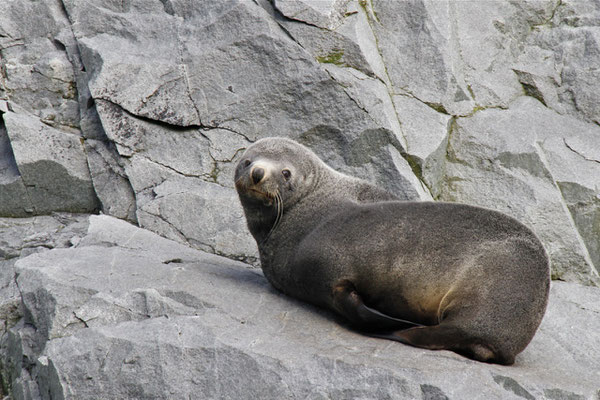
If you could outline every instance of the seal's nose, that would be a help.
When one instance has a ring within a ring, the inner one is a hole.
[[[263,178],[265,174],[265,170],[264,169],[260,167],[257,167],[252,170],[251,174],[254,185],[255,184],[259,183]]]

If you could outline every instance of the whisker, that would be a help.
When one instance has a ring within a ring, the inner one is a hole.
[[[265,238],[262,242],[266,242],[277,227],[279,224],[283,215],[283,202],[281,198],[281,196],[278,191],[274,193],[276,194],[269,194],[269,198],[270,196],[274,201],[276,206],[276,210],[277,214],[274,223],[269,232]]]
[[[273,229],[278,226],[280,222],[283,215],[283,202],[279,193],[277,191],[276,195],[277,209],[277,215],[276,220],[274,224]]]

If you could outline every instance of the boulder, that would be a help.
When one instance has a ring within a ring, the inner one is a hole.
[[[600,310],[600,289],[554,281],[547,313],[532,343],[517,358],[516,364],[509,367],[479,363],[450,352],[417,349],[394,342],[366,337],[350,330],[338,317],[287,297],[273,290],[259,271],[244,264],[189,248],[108,216],[90,216],[88,233],[73,247],[33,254],[16,262],[17,277],[25,318],[10,330],[10,353],[7,357],[15,398],[170,398],[365,398],[506,398],[595,399],[600,393],[598,361],[600,322],[595,316]]]
[[[11,168],[3,166],[0,170],[0,201],[0,215],[21,217],[58,211],[90,212],[99,207],[97,192],[103,192],[93,187],[81,131],[101,130],[98,124],[91,123],[85,115],[86,106],[80,108],[82,101],[80,94],[84,92],[84,82],[77,79],[80,65],[75,62],[70,53],[77,47],[71,30],[70,23],[60,3],[4,2],[0,6],[0,62],[2,72],[0,82],[0,119],[0,149],[3,153],[2,162]],[[31,19],[30,15],[36,15],[35,22]]]
[[[23,314],[21,293],[16,281],[15,264],[19,258],[56,248],[71,247],[81,239],[86,234],[88,225],[88,216],[80,214],[56,213],[52,216],[42,216],[30,218],[0,218],[0,373],[1,393],[10,386],[10,374],[8,373],[7,356],[11,351],[19,351],[9,339],[8,331],[22,320]]]
[[[34,215],[47,214],[53,211],[80,212],[92,212],[98,207],[98,203],[89,172],[86,155],[80,136],[55,129],[43,123],[39,119],[22,112],[9,112],[2,115],[14,160],[26,192],[23,211]],[[12,161],[9,154],[8,162]],[[14,167],[7,170],[14,171]]]
[[[72,65],[65,52],[65,47],[60,38],[65,31],[70,31],[70,26],[59,2],[35,2],[7,1],[0,4],[0,61],[2,68],[0,83],[0,99],[8,99],[47,124],[71,132],[76,132],[79,126],[79,113],[76,84]]]

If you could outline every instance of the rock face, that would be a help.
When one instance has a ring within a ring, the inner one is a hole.
[[[595,304],[582,305],[584,296],[598,299],[594,288],[555,283],[549,319],[564,337],[552,336],[535,354],[550,354],[541,360],[558,368],[560,353],[568,375],[562,380],[556,371],[544,373],[535,359],[522,370],[484,369],[436,354],[436,367],[398,363],[398,351],[426,354],[340,333],[344,328],[323,328],[326,318],[305,308],[292,330],[263,315],[237,342],[227,333],[248,330],[248,324],[230,322],[249,310],[215,315],[219,297],[207,286],[213,274],[232,274],[231,281],[248,289],[243,305],[270,295],[267,307],[291,312],[297,306],[271,293],[259,276],[233,261],[258,266],[256,247],[248,231],[232,182],[233,168],[244,148],[263,136],[287,136],[306,144],[334,169],[375,182],[407,200],[460,201],[504,211],[527,224],[538,234],[550,256],[553,278],[593,287],[600,284],[600,4],[593,0],[460,1],[456,0],[234,0],[212,1],[13,0],[0,2],[0,218],[0,319],[3,323],[1,378],[16,398],[95,397],[81,385],[111,397],[183,397],[194,390],[208,397],[238,397],[231,387],[244,387],[256,397],[282,397],[291,390],[297,397],[453,398],[474,397],[468,391],[483,381],[490,397],[561,398],[596,397],[593,385],[572,383],[594,378],[588,371],[600,369],[585,357],[593,346],[586,319],[594,321]],[[138,225],[135,236],[153,233],[175,241],[153,255],[160,262],[153,271],[162,287],[127,277],[129,286],[114,279],[114,293],[104,287],[107,270],[97,271],[98,259],[123,260],[134,270],[148,262],[147,249],[110,236],[108,229],[134,231],[106,217],[98,218],[81,244],[90,214],[101,213]],[[300,342],[311,349],[305,353],[282,346],[295,340],[293,329],[313,332],[314,337],[323,338],[323,332],[335,332],[331,345]],[[255,344],[249,338],[262,330],[283,338]],[[179,266],[201,274],[165,281]],[[442,371],[467,371],[481,378],[468,382]],[[378,356],[357,373],[355,368],[373,348]],[[576,346],[566,345],[569,330],[586,340]],[[560,309],[577,316],[577,323],[559,320]],[[123,358],[108,359],[111,347]],[[589,373],[577,372],[580,358]],[[124,386],[110,385],[119,376]],[[171,362],[186,373],[167,368]],[[587,310],[567,309],[575,303]],[[323,350],[328,356],[310,358]]]
[[[38,2],[23,0],[0,4],[0,57],[2,76],[0,88],[0,189],[0,215],[18,217],[47,214],[53,211],[93,212],[97,209],[193,247],[257,265],[256,248],[247,231],[231,182],[232,168],[245,146],[263,136],[290,136],[310,146],[332,167],[380,184],[405,199],[459,201],[496,208],[523,220],[537,232],[551,256],[554,278],[597,285],[600,262],[600,118],[598,82],[600,6],[596,2],[561,0],[474,3],[461,1],[231,0],[201,4],[191,0],[151,2],[135,0],[125,2],[70,0]],[[36,24],[26,18],[36,14]]]
[[[16,282],[21,295],[24,318],[8,331],[5,364],[15,397],[51,399],[134,398],[180,399],[195,398],[324,398],[421,398],[458,399],[462,398],[595,399],[600,395],[599,333],[600,289],[559,282],[553,284],[549,309],[535,339],[511,367],[482,364],[446,351],[421,350],[390,341],[368,338],[348,330],[334,315],[297,302],[274,291],[259,272],[244,264],[195,250],[108,216],[90,216],[88,232],[70,247],[35,253],[16,262]]]

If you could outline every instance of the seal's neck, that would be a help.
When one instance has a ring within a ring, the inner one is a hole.
[[[267,205],[263,202],[249,199],[239,196],[245,213],[248,227],[251,234],[259,245],[265,241],[269,235],[273,226],[275,225],[277,218],[277,208],[273,205]]]
[[[281,220],[266,242],[257,240],[263,266],[272,262],[271,254],[278,254],[279,262],[284,262],[287,256],[285,249],[294,249],[299,242],[308,234],[342,208],[343,204],[353,200],[344,195],[341,190],[337,190],[335,181],[328,177],[316,181],[312,189],[303,195],[300,201],[284,205]]]

